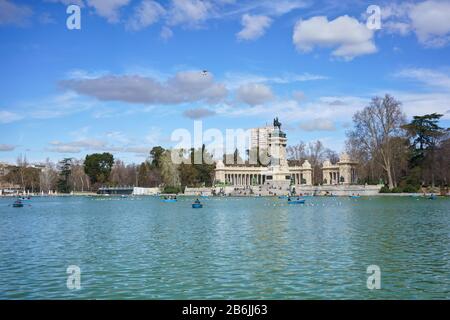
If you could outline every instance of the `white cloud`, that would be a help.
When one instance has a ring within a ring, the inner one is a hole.
[[[78,147],[74,146],[64,145],[59,145],[57,146],[51,147],[46,149],[47,151],[61,153],[77,153],[81,152],[82,149]]]
[[[439,113],[444,115],[441,119],[450,120],[449,104],[450,98],[450,93],[418,93],[412,92],[394,91],[390,92],[395,98],[402,102],[402,106],[403,110],[406,114],[410,118],[417,115],[421,115],[433,113]]]
[[[46,2],[61,3],[67,6],[70,5],[74,4],[80,6],[80,7],[84,7],[84,3],[83,0],[45,0]]]
[[[211,110],[204,108],[196,108],[192,109],[185,110],[182,115],[184,116],[191,119],[199,119],[215,115],[215,112]]]
[[[154,126],[153,125],[150,129],[149,133],[146,135],[145,140],[147,143],[151,144],[155,144],[159,143],[161,139],[161,135],[162,129],[158,127]]]
[[[445,89],[450,91],[450,78],[447,74],[434,70],[422,68],[407,68],[409,69],[404,69],[396,73],[395,76],[409,79],[424,83],[431,87],[435,87]]]
[[[296,90],[292,92],[292,95],[293,99],[294,99],[299,102],[303,101],[305,99],[305,95],[304,92],[297,90]]]
[[[96,104],[92,101],[88,101],[84,99],[80,98],[80,96],[75,93],[69,92],[65,92],[65,93],[47,98],[41,101],[35,101],[31,103],[27,103],[20,106],[21,109],[26,110],[27,115],[32,118],[41,119],[48,119],[61,117],[85,111],[90,109]]]
[[[184,24],[194,26],[201,22],[206,20],[209,17],[212,6],[209,1],[195,0],[172,0],[170,11],[169,24],[171,25]]]
[[[179,72],[164,82],[161,82],[151,77],[146,77],[138,75],[114,75],[104,76],[92,79],[70,79],[59,82],[63,88],[73,90],[78,93],[106,101],[122,101],[132,103],[165,104],[175,104],[205,100],[211,103],[215,103],[223,99],[227,94],[227,90],[223,84],[215,82],[212,74],[199,71],[186,71]]]
[[[157,22],[166,12],[166,11],[158,2],[150,0],[143,0],[139,5],[134,8],[134,13],[129,19],[127,23],[127,28],[131,30],[137,31],[147,27]]]
[[[0,152],[2,152],[13,151],[16,147],[17,146],[6,144],[0,144]]]
[[[450,1],[440,1],[431,0],[418,3],[402,2],[404,3],[391,3],[382,8],[382,30],[386,30],[391,33],[396,33],[402,35],[407,35],[411,32],[415,33],[417,38],[420,43],[427,47],[440,47],[448,44],[450,40],[450,9]]]
[[[88,5],[95,8],[96,13],[100,16],[106,18],[109,23],[115,23],[119,22],[120,18],[120,9],[130,3],[130,0],[87,0]]]
[[[302,122],[300,125],[300,128],[305,131],[335,131],[336,127],[333,121],[329,119],[323,118],[316,118],[306,122]]]
[[[22,26],[26,25],[29,21],[27,20],[32,16],[33,12],[31,8],[27,6],[23,5],[18,5],[8,0],[0,0],[0,25],[9,25],[7,24]]]
[[[51,145],[58,146],[70,146],[82,148],[87,148],[92,149],[101,148],[105,146],[106,142],[100,140],[89,138],[87,139],[77,140],[72,142],[66,143],[61,142],[59,141],[55,141],[51,142]]]
[[[273,100],[274,96],[272,92],[271,88],[263,84],[253,83],[245,84],[238,88],[237,93],[237,99],[240,101],[245,103],[249,105],[260,105],[265,103],[271,100]]]
[[[24,117],[19,114],[8,111],[4,111],[0,110],[0,123],[9,123],[17,121],[22,119]]]
[[[164,40],[166,40],[170,39],[173,35],[173,31],[169,28],[167,26],[163,26],[160,33],[160,37]]]
[[[241,22],[244,28],[236,35],[238,39],[243,40],[254,40],[262,36],[270,26],[273,20],[267,16],[257,15],[243,14]]]
[[[450,39],[450,1],[425,1],[414,6],[409,13],[409,16],[411,20],[412,28],[414,29],[419,41],[424,44],[430,46],[441,46],[446,45]]]
[[[334,121],[346,121],[357,111],[363,108],[371,99],[367,98],[352,96],[324,96],[306,103],[301,104],[297,101],[293,99],[277,99],[265,105],[256,105],[249,107],[242,107],[223,105],[215,110],[220,115],[235,117],[254,117],[271,118],[275,114],[287,122],[302,121],[307,121],[316,119],[319,114],[321,119],[331,119]],[[343,102],[338,106],[331,103],[338,100]]]
[[[373,41],[373,32],[360,22],[354,18],[345,15],[339,17],[334,20],[330,21],[324,16],[319,16],[313,17],[307,20],[301,20],[297,22],[294,28],[293,41],[298,50],[304,52],[311,52],[316,46],[321,47],[331,47],[335,48],[332,53],[334,56],[350,60],[357,56],[374,53],[377,49]]]
[[[307,73],[298,74],[288,73],[284,73],[280,75],[272,76],[266,76],[255,74],[246,73],[238,72],[227,72],[225,75],[225,83],[229,89],[233,89],[237,88],[248,83],[263,83],[286,84],[300,82],[320,80],[328,79],[328,77],[320,75]]]

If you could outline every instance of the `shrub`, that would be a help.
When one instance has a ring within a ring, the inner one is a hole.
[[[398,187],[394,187],[391,191],[391,193],[401,193],[402,191],[402,189]]]
[[[168,186],[164,187],[163,193],[172,194],[177,194],[182,192],[181,187],[171,186]]]
[[[408,193],[414,193],[418,191],[420,187],[420,186],[408,184],[409,185],[404,186],[402,189],[403,192]]]
[[[388,186],[384,186],[380,189],[379,193],[389,193],[391,192]]]

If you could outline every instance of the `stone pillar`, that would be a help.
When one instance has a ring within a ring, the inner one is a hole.
[[[305,170],[303,174],[305,176],[303,177],[306,181],[305,185],[312,185],[312,169],[307,169],[309,170]]]

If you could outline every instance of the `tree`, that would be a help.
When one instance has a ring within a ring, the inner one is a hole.
[[[72,190],[80,191],[82,192],[90,189],[89,186],[89,178],[84,171],[84,167],[83,162],[82,160],[77,160],[73,159],[72,162],[71,168],[70,183]]]
[[[449,128],[446,129],[439,126],[438,123],[443,114],[432,113],[421,116],[414,116],[411,122],[401,127],[407,131],[410,141],[412,154],[411,156],[410,163],[411,167],[420,167],[430,172],[432,186],[436,185],[435,184],[436,150],[442,138],[449,132]]]
[[[40,185],[39,189],[44,192],[47,193],[51,190],[55,190],[57,185],[58,175],[55,169],[55,167],[53,163],[52,164],[48,158],[46,160],[45,168],[42,169],[40,173],[39,178],[39,185]]]
[[[165,151],[165,149],[160,146],[155,146],[157,147],[153,147],[150,152],[151,165],[157,168],[160,168],[161,166],[161,159]]]
[[[401,103],[388,94],[383,98],[377,97],[373,98],[370,104],[362,110],[357,112],[353,117],[354,129],[348,133],[348,144],[355,148],[360,148],[376,161],[380,163],[387,177],[389,188],[393,188],[395,185],[392,168],[394,153],[392,139],[403,135],[401,127],[405,122],[405,117],[401,109]]]
[[[179,173],[178,169],[178,165],[173,163],[171,157],[171,151],[169,150],[165,150],[163,154],[161,155],[160,160],[160,170],[163,181],[163,183],[167,186],[175,187],[180,185]]]
[[[109,181],[109,177],[114,163],[114,158],[112,154],[108,153],[104,153],[100,154],[99,153],[95,153],[90,155],[86,155],[84,163],[84,171],[88,176],[92,184],[101,183],[105,183]]]
[[[59,167],[60,175],[59,173],[60,178],[58,179],[57,186],[58,192],[65,193],[70,193],[71,189],[69,183],[69,178],[71,174],[72,158],[65,158],[59,162]]]

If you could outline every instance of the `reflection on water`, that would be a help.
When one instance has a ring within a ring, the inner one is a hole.
[[[182,198],[176,203],[162,203],[156,198],[34,198],[28,207],[18,209],[9,206],[11,199],[0,199],[0,298],[7,299],[21,298],[152,299],[350,299],[381,299],[450,298],[450,239],[450,199],[431,200],[406,197],[336,198],[308,198],[305,205],[287,205],[286,200],[271,198],[206,198],[204,209],[193,210],[190,206],[192,199]],[[366,267],[373,264],[381,268],[382,289],[370,291],[366,286]],[[66,269],[70,264],[81,267],[81,290],[68,291]]]

